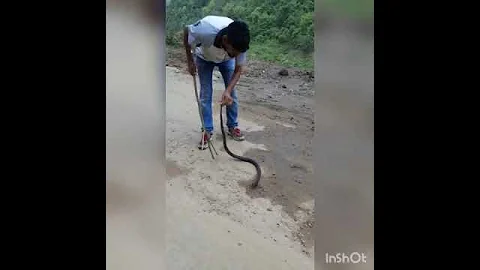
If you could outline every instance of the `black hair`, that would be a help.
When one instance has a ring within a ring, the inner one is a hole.
[[[246,52],[249,48],[250,38],[250,34],[248,26],[245,22],[237,20],[228,25],[226,30],[226,34],[229,42],[232,46],[235,49],[241,52],[242,53]]]

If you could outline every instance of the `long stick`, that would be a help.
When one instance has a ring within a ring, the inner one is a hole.
[[[195,75],[192,75],[194,83],[194,86],[195,94],[197,102],[199,113],[200,118],[202,127],[202,145],[203,143],[203,139],[206,133],[203,116],[201,107],[200,100],[198,95],[197,84]],[[207,140],[207,144],[213,160],[214,159],[215,159],[213,152],[214,150],[216,155],[218,155],[218,154],[211,141],[209,140]],[[212,147],[213,149],[213,151],[212,152]]]

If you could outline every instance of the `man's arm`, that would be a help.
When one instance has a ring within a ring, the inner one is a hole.
[[[236,65],[235,68],[232,78],[228,86],[225,91],[229,94],[232,92],[235,86],[239,80],[244,69],[242,65]]]
[[[185,49],[188,67],[191,75],[194,75],[196,71],[196,68],[193,61],[192,50],[192,48],[189,42],[189,30],[187,25],[184,29],[184,35],[183,42]]]
[[[188,41],[188,37],[189,33],[188,27],[187,25],[184,29],[184,32],[183,43],[186,51],[187,61],[193,61],[192,53],[192,49]]]
[[[246,53],[242,53],[236,57],[235,60],[235,68],[234,73],[230,82],[227,88],[226,87],[226,91],[229,95],[232,92],[240,77],[244,70],[244,67],[246,63]]]

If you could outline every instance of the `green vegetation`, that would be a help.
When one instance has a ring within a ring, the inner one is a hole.
[[[190,24],[207,15],[216,15],[227,16],[233,19],[240,19],[246,21],[250,27],[252,40],[249,53],[249,58],[271,61],[287,66],[292,66],[307,69],[313,69],[314,33],[314,0],[170,0],[167,6],[166,19],[167,45],[179,47],[182,43],[182,29],[186,24]],[[318,11],[324,14],[328,13],[336,17],[350,18],[357,20],[373,20],[374,0],[323,0]]]
[[[249,24],[252,40],[249,54],[250,58],[275,62],[287,66],[291,66],[313,70],[314,33],[313,28],[314,0],[186,0],[171,0],[167,7],[166,25],[168,45],[179,46],[181,42],[181,32],[184,26],[208,15],[220,15],[243,20]]]
[[[336,17],[340,16],[355,19],[367,19],[369,20],[373,19],[374,11],[374,0],[322,0],[321,8],[325,11],[336,16]]]
[[[289,48],[288,46],[279,46],[278,41],[271,40],[262,43],[252,44],[251,48],[248,53],[248,57],[254,59],[258,59],[266,61],[271,62],[277,63],[287,67],[295,67],[307,70],[313,70],[314,66],[313,57],[313,53],[307,54],[299,50]]]

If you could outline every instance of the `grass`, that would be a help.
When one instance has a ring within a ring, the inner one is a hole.
[[[314,69],[314,60],[313,53],[306,54],[299,50],[293,50],[282,45],[275,41],[271,40],[264,42],[258,42],[253,40],[250,44],[250,48],[247,54],[247,59],[260,60],[275,63],[287,67],[293,67],[310,71]],[[182,37],[183,33],[179,32],[175,34],[168,35],[167,42],[167,47],[182,48]]]
[[[300,51],[291,50],[279,45],[278,43],[272,41],[268,42],[260,43],[253,42],[250,44],[250,48],[247,54],[247,61],[249,59],[265,61],[278,64],[287,67],[293,67],[301,69],[310,71],[314,69],[314,59],[312,54],[305,54]],[[183,47],[177,45],[167,44],[167,48],[172,48],[179,49]]]
[[[288,67],[294,67],[307,70],[314,70],[314,60],[313,55],[309,54],[302,53],[304,52],[287,49],[276,42],[272,41],[260,43],[252,42],[250,48],[248,52],[248,57],[252,59],[266,61],[276,63]]]
[[[337,16],[341,16],[354,19],[372,19],[374,12],[374,0],[324,0],[322,3],[322,8],[327,9],[331,12]]]

